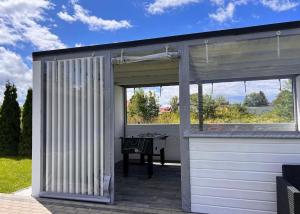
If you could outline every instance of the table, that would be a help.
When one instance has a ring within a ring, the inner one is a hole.
[[[141,164],[145,164],[145,154],[148,158],[147,162],[148,166],[148,177],[151,178],[153,174],[153,156],[160,156],[160,161],[163,166],[165,162],[165,151],[167,135],[155,133],[146,133],[144,134],[140,134],[136,136],[134,136],[123,138],[122,136],[122,142],[123,166],[123,170],[124,176],[128,176],[129,166],[129,154],[140,154],[140,160]]]

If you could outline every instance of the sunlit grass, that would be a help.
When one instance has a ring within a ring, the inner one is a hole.
[[[27,158],[17,157],[0,157],[0,193],[11,193],[23,188],[28,187],[31,185],[31,163],[32,163],[31,159]]]

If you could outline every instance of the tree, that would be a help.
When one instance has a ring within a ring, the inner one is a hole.
[[[211,97],[213,96],[208,95],[204,95],[202,96],[203,102],[203,115],[204,119],[212,118],[215,116],[215,112],[217,107],[216,101]],[[190,95],[190,104],[191,106],[190,110],[192,113],[196,113],[198,116],[198,93],[195,93]]]
[[[179,108],[179,100],[178,96],[175,96],[171,98],[170,103],[169,103],[171,107],[171,111],[175,113],[177,113]]]
[[[31,156],[32,146],[32,89],[29,89],[27,93],[26,99],[24,104],[23,107],[21,123],[22,129],[21,134],[21,138],[18,151],[20,155],[29,156]]]
[[[134,95],[132,96],[128,105],[128,116],[132,118],[137,117],[137,120],[143,120],[138,122],[149,122],[153,119],[158,116],[159,111],[159,107],[157,99],[154,93],[150,92],[146,95],[142,89],[137,89],[139,90],[136,90]]]
[[[276,99],[273,102],[274,107],[274,111],[277,115],[281,117],[285,120],[290,121],[293,119],[293,115],[294,111],[293,110],[294,106],[293,95],[291,91],[287,90],[283,90],[277,95]]]
[[[0,110],[0,155],[17,155],[18,151],[18,147],[20,139],[20,110],[19,105],[17,101],[17,90],[14,84],[7,82],[6,85],[6,89],[4,93],[4,98],[3,103]]]
[[[247,94],[244,101],[244,105],[250,107],[255,107],[268,106],[268,101],[265,95],[261,90],[259,93],[254,92],[248,95]]]

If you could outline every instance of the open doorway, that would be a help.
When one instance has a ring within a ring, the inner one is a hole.
[[[179,113],[178,60],[142,62],[118,65],[114,65],[115,94],[115,142],[114,146],[115,154],[115,200],[116,204],[130,205],[147,208],[181,209],[181,177],[179,123]],[[137,147],[126,148],[126,140],[131,141]],[[151,155],[147,153],[148,146],[145,145],[150,145],[150,149],[154,152]],[[124,155],[126,149],[134,150]],[[141,149],[141,141],[145,141],[144,146]]]

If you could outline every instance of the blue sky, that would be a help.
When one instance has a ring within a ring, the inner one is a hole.
[[[61,48],[123,41],[156,37],[207,31],[273,23],[300,20],[300,0],[178,0],[103,0],[99,1],[93,0],[78,1],[74,0],[55,1],[39,0],[0,0],[0,99],[1,101],[5,83],[8,79],[17,85],[19,94],[19,102],[23,103],[27,88],[31,86],[31,52],[36,51]]]

